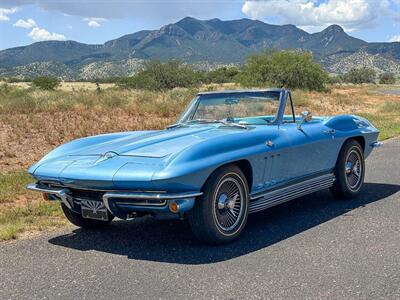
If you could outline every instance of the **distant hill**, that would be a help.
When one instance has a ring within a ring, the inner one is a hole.
[[[132,75],[139,69],[145,60],[154,59],[164,60],[177,59],[208,68],[223,64],[241,64],[249,54],[269,49],[300,49],[312,51],[316,60],[320,61],[328,71],[339,73],[354,67],[366,65],[375,69],[379,72],[388,71],[400,72],[400,43],[369,43],[350,36],[338,25],[331,25],[321,32],[310,34],[292,25],[272,25],[260,21],[247,19],[224,21],[217,19],[203,21],[187,17],[178,22],[164,26],[157,30],[136,32],[108,41],[101,45],[90,45],[73,41],[51,41],[39,42],[26,46],[8,49],[0,51],[0,76],[30,77],[40,75],[54,75],[64,79],[93,78],[113,76]]]

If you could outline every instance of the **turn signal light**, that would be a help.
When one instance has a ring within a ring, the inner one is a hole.
[[[42,197],[45,201],[49,201],[49,199],[48,194],[44,193],[43,192]]]
[[[173,202],[169,204],[169,208],[171,212],[176,213],[178,212],[178,205],[174,202]]]

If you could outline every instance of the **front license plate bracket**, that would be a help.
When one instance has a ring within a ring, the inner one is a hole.
[[[108,221],[109,217],[107,209],[101,201],[87,200],[81,200],[81,213],[83,218],[104,221]]]

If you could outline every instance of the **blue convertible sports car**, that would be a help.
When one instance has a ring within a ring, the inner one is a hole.
[[[30,168],[29,172],[38,182],[28,185],[29,189],[42,192],[47,200],[59,200],[66,217],[75,225],[85,228],[100,227],[106,225],[115,217],[126,219],[138,217],[148,214],[173,216],[182,219],[187,217],[195,236],[206,243],[215,244],[226,243],[236,238],[244,228],[248,215],[321,189],[330,188],[334,195],[342,199],[355,197],[362,187],[365,173],[364,159],[381,143],[377,141],[379,131],[364,118],[353,115],[340,115],[332,117],[314,117],[307,111],[296,117],[290,91],[283,89],[224,91],[199,93],[192,101],[176,123],[163,130],[127,132],[101,135],[75,140],[55,149]]]

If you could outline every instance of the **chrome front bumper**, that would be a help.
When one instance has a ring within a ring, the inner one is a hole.
[[[126,212],[170,212],[169,208],[169,204],[176,203],[178,207],[178,212],[185,212],[193,208],[194,204],[195,198],[202,195],[202,192],[165,193],[163,192],[141,192],[119,191],[111,191],[103,193],[102,198],[105,207],[114,215],[121,218],[126,218]],[[74,209],[74,203],[80,200],[80,198],[75,198],[70,195],[71,190],[68,187],[64,188],[53,188],[40,186],[39,184],[31,183],[26,186],[27,189],[39,192],[46,194],[53,195],[70,209]]]
[[[57,196],[70,210],[72,207],[72,206],[68,199],[68,194],[69,190],[67,189],[48,188],[40,187],[36,184],[35,183],[31,183],[26,186],[26,188],[30,190],[39,192],[43,193]]]

